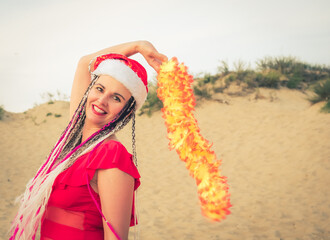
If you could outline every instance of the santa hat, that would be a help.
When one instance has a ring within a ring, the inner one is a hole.
[[[144,67],[138,62],[123,55],[117,54],[108,54],[97,57],[94,64],[94,70],[92,74],[100,76],[101,75],[107,75],[112,77],[123,84],[131,93],[134,98],[136,102],[136,109],[138,109],[142,106],[146,99],[148,91],[147,82],[147,73]]]

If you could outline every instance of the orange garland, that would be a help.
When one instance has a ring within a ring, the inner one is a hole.
[[[226,177],[220,175],[219,167],[221,163],[216,157],[214,152],[210,150],[211,144],[201,136],[199,127],[193,113],[195,104],[195,100],[191,85],[193,81],[193,77],[187,73],[187,67],[179,63],[175,57],[169,61],[162,64],[158,76],[158,88],[157,93],[159,98],[163,103],[163,116],[168,133],[169,143],[169,148],[176,150],[181,160],[185,162],[190,174],[196,181],[202,212],[207,217],[215,221],[219,221],[225,218],[230,213],[229,209],[231,206]]]

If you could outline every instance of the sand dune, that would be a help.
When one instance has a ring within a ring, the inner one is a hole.
[[[143,116],[137,118],[137,146],[139,167],[142,177],[142,183],[138,196],[140,223],[139,230],[141,239],[208,239],[212,240],[247,239],[330,239],[330,190],[330,115],[319,112],[320,104],[311,106],[307,100],[307,96],[301,92],[287,89],[275,90],[261,89],[260,94],[265,97],[256,100],[254,95],[240,97],[220,96],[230,103],[224,104],[217,102],[201,102],[196,109],[196,116],[203,136],[213,143],[213,149],[222,160],[222,174],[228,177],[232,202],[231,215],[221,222],[211,222],[201,215],[195,184],[175,152],[170,152],[167,146],[166,131],[160,111],[151,117]],[[57,102],[51,105],[45,104],[34,108],[25,113],[15,114],[7,113],[5,119],[0,122],[0,131],[2,138],[0,144],[0,197],[0,239],[8,239],[6,232],[16,212],[15,197],[22,192],[26,183],[33,175],[45,158],[68,122],[68,102]],[[124,144],[131,150],[130,126],[118,135]]]

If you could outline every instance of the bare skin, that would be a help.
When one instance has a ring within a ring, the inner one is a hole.
[[[104,215],[121,239],[128,239],[128,234],[131,214],[134,189],[134,178],[126,173],[114,167],[113,169],[97,170],[91,183],[92,188],[99,194],[101,201],[101,207]],[[132,94],[117,80],[105,75],[100,77],[91,91],[88,97],[86,105],[86,117],[82,139],[85,140],[92,134],[101,128],[117,114],[124,106]],[[98,55],[110,53],[118,53],[128,57],[137,53],[143,55],[147,62],[152,67],[158,72],[162,61],[167,61],[167,57],[157,51],[151,43],[146,41],[136,41],[118,45],[104,49],[95,53],[82,57],[78,64],[74,79],[71,93],[70,108],[70,118],[72,118],[73,114],[90,83],[90,74],[88,70],[88,66],[91,60]],[[117,239],[107,225],[103,220],[104,236],[105,240]],[[111,136],[108,140],[117,140],[115,136]]]

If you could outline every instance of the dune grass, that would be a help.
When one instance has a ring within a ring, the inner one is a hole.
[[[0,107],[0,120],[2,120],[4,116],[5,111],[3,106],[1,104]]]
[[[148,94],[146,102],[143,105],[140,110],[138,114],[139,115],[148,114],[146,115],[151,116],[153,112],[158,111],[163,107],[163,103],[161,101],[157,96],[157,85],[154,83],[150,83],[148,86]]]
[[[242,91],[249,92],[256,91],[259,87],[272,88],[276,89],[282,87],[304,91],[314,86],[312,89],[315,93],[316,97],[309,100],[313,103],[321,101],[329,101],[322,109],[323,113],[328,111],[330,103],[329,104],[330,80],[330,67],[323,65],[314,65],[303,62],[293,57],[266,57],[256,62],[256,69],[251,69],[247,64],[242,61],[238,61],[233,64],[234,69],[229,69],[229,64],[225,61],[221,61],[216,74],[212,75],[208,73],[194,79],[193,88],[197,102],[204,99],[212,100],[214,94],[224,92],[232,83],[241,86]],[[148,97],[146,102],[140,110],[139,115],[148,114],[146,115],[151,116],[153,112],[158,111],[162,108],[162,103],[157,96],[157,84],[150,84]]]
[[[312,104],[313,103],[316,103],[322,101],[329,101],[330,99],[330,79],[328,79],[315,85],[313,89],[316,95],[315,97],[311,99]]]
[[[70,97],[63,93],[58,90],[57,89],[56,93],[48,92],[42,93],[41,96],[42,99],[49,104],[54,104],[56,100],[57,101],[68,101]]]
[[[313,90],[315,94],[316,95],[309,100],[313,103],[316,103],[322,101],[326,101],[326,104],[321,108],[321,112],[328,113],[330,113],[330,79],[327,79],[327,80],[317,83],[313,88]]]
[[[193,89],[197,103],[204,99],[209,100],[213,100],[214,94],[221,93],[227,89],[233,84],[239,85],[244,93],[255,92],[259,87],[272,88],[276,89],[282,87],[304,91],[310,89],[315,92],[316,96],[310,99],[311,103],[326,101],[326,105],[320,110],[323,112],[330,112],[330,67],[323,65],[316,65],[310,64],[300,61],[293,57],[266,57],[256,62],[256,69],[251,69],[247,64],[242,61],[238,61],[233,64],[234,68],[230,70],[229,65],[226,61],[220,61],[220,65],[217,73],[213,75],[207,73],[200,77],[194,78]],[[148,114],[146,115],[151,116],[153,112],[159,111],[164,106],[157,96],[157,84],[155,80],[154,82],[148,85],[149,91],[147,99],[137,115]],[[67,101],[69,97],[59,91],[55,93],[46,92],[40,96],[49,104],[53,104],[54,101],[61,100]],[[5,111],[3,106],[0,106],[0,120],[3,119]]]
[[[326,113],[330,113],[330,100],[328,101],[327,102],[323,107],[322,107],[320,111]]]

